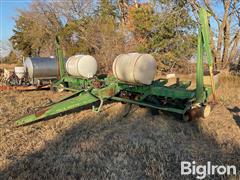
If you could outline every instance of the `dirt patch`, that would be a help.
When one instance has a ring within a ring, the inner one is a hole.
[[[0,92],[0,153],[0,179],[107,179],[187,179],[183,176],[180,176],[180,161],[195,161],[199,164],[205,164],[210,161],[214,164],[231,164],[240,167],[240,129],[235,117],[236,113],[229,110],[229,108],[240,107],[240,98],[231,102],[220,100],[218,105],[216,105],[210,117],[206,119],[188,123],[181,122],[178,117],[168,113],[161,113],[155,117],[150,114],[148,109],[135,107],[126,118],[122,116],[124,107],[121,103],[105,104],[103,111],[98,114],[88,110],[63,115],[48,121],[43,121],[30,125],[18,128],[14,127],[14,121],[19,117],[27,113],[28,108],[30,112],[33,107],[43,106],[48,102],[48,98],[56,100],[67,94],[65,93],[58,94],[47,91],[34,91],[32,92]],[[232,93],[239,93],[237,89],[233,88]],[[207,177],[210,179],[219,179],[219,177]],[[226,91],[220,88],[219,92]],[[221,177],[227,179],[230,177]],[[235,94],[235,98],[239,97]]]

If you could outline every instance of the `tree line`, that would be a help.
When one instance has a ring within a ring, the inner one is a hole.
[[[217,30],[211,32],[212,38],[211,44],[215,62],[215,68],[224,68],[238,57],[239,35],[239,21],[239,2],[236,0],[230,0],[220,1],[224,9],[224,15],[218,15],[211,6],[215,4],[211,4],[206,0],[202,1],[192,0],[154,0],[150,1],[124,0],[71,0],[61,1],[51,0],[47,1],[41,0],[33,0],[28,10],[19,10],[19,15],[16,19],[16,25],[14,30],[14,34],[10,39],[14,48],[20,51],[23,56],[49,56],[54,55],[55,49],[55,35],[60,36],[65,56],[69,57],[76,54],[90,54],[96,57],[100,66],[101,71],[109,72],[113,61],[116,56],[122,53],[133,52],[151,53],[155,56],[158,64],[158,68],[163,71],[172,71],[176,69],[188,70],[187,66],[190,61],[196,54],[198,21],[198,17],[197,13],[200,7],[204,5],[212,15],[217,24]]]

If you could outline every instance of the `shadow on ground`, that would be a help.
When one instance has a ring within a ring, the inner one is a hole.
[[[240,151],[236,148],[230,151],[224,151],[220,145],[211,137],[201,132],[197,122],[187,123],[178,122],[174,117],[163,114],[156,116],[151,116],[149,112],[145,109],[138,109],[131,113],[126,118],[122,118],[118,113],[119,109],[116,108],[111,111],[107,110],[99,114],[94,118],[85,118],[79,117],[79,122],[67,130],[58,135],[54,140],[46,142],[45,146],[40,151],[30,152],[25,156],[16,159],[7,167],[0,172],[0,179],[6,179],[10,178],[17,179],[92,179],[148,179],[186,179],[186,177],[180,175],[180,161],[195,161],[200,164],[205,164],[210,161],[214,164],[231,164],[239,166]],[[219,177],[210,176],[209,179],[219,179]],[[68,121],[68,116],[63,117]],[[189,175],[188,178],[194,178]]]
[[[240,127],[240,108],[236,106],[232,108],[227,108],[232,114],[233,115],[233,119],[235,120],[239,127]]]

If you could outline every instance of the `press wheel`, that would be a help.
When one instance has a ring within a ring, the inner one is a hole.
[[[189,110],[184,114],[183,115],[183,120],[186,122],[194,120],[200,117],[201,115],[201,111],[200,107],[195,107]]]
[[[64,85],[62,84],[60,84],[56,86],[51,85],[50,87],[51,91],[56,92],[63,92],[64,90]]]
[[[59,92],[63,92],[64,90],[64,85],[63,84],[59,84],[56,88],[56,91]]]

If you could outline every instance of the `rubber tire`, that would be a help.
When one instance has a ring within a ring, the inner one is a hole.
[[[182,115],[182,118],[184,122],[189,122],[191,120],[187,111],[186,113]]]

